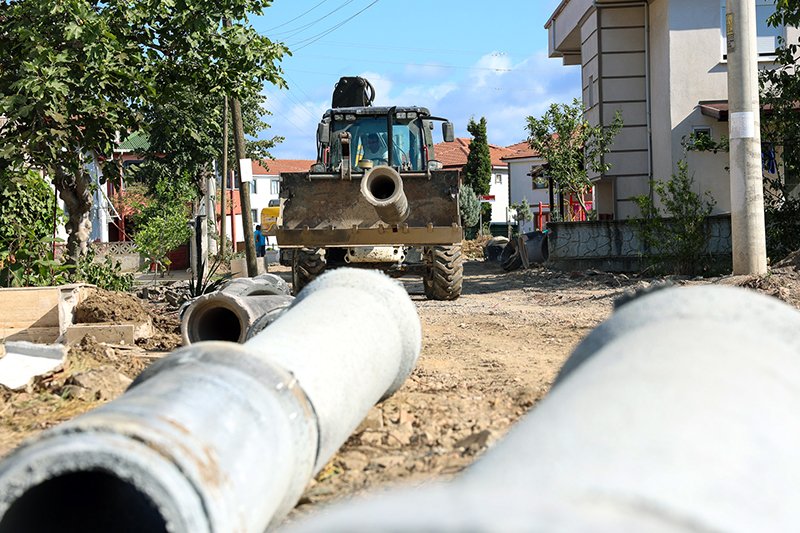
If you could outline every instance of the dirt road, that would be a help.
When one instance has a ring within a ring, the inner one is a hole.
[[[424,336],[419,364],[400,391],[374,408],[341,449],[309,485],[300,503],[287,519],[291,521],[337,499],[362,494],[383,486],[448,479],[471,463],[511,428],[520,417],[546,395],[561,366],[578,342],[612,313],[614,300],[626,292],[647,286],[654,281],[600,272],[557,272],[542,267],[505,273],[498,264],[471,259],[465,263],[464,294],[454,302],[426,301],[420,279],[401,279],[418,311]],[[113,398],[113,394],[100,394],[89,400],[69,396],[63,387],[72,373],[102,365],[111,365],[132,378],[149,362],[147,350],[167,349],[165,342],[176,337],[175,309],[163,305],[153,308],[163,333],[156,348],[145,343],[135,351],[131,347],[88,344],[72,352],[66,368],[23,393],[0,390],[0,456],[6,454],[27,436],[93,408]],[[678,284],[721,283],[750,287],[782,299],[796,307],[800,306],[800,276],[795,269],[799,263],[765,277],[730,277],[707,280],[675,280]],[[290,280],[287,268],[279,267],[272,270]]]
[[[423,330],[423,345],[419,363],[408,381],[398,393],[373,409],[365,421],[309,486],[299,506],[289,518],[314,510],[321,503],[366,492],[378,486],[447,478],[463,469],[487,448],[503,436],[518,419],[547,393],[560,367],[579,341],[612,312],[614,297],[642,282],[608,274],[561,273],[540,269],[505,273],[498,264],[474,260],[465,263],[464,293],[453,302],[426,301],[420,279],[401,279],[418,310]]]

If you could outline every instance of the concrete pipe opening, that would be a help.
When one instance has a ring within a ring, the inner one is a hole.
[[[43,531],[57,531],[65,533],[112,531],[118,533],[132,533],[144,531],[155,533],[168,533],[167,522],[149,497],[140,491],[133,485],[111,474],[101,471],[86,471],[69,473],[52,478],[27,490],[8,509],[0,522],[0,532]]]
[[[390,175],[380,175],[373,178],[369,184],[370,193],[376,198],[380,200],[385,200],[394,195],[397,189],[397,185]]]
[[[215,340],[235,342],[241,342],[244,329],[240,315],[232,309],[224,306],[211,305],[207,305],[195,310],[196,319],[193,319],[192,336],[192,342]]]
[[[409,212],[409,204],[403,190],[402,178],[396,170],[390,167],[380,166],[367,172],[362,180],[361,187],[361,192],[363,196],[375,209],[382,221],[388,224],[400,224],[408,218]]]

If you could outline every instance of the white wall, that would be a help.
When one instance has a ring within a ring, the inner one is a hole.
[[[492,175],[490,183],[490,195],[495,196],[495,201],[491,203],[492,207],[492,223],[506,223],[506,211],[509,205],[508,170],[507,166],[494,166],[492,170]]]
[[[538,213],[538,205],[540,201],[543,205],[543,212],[548,213],[549,195],[547,188],[541,189],[533,189],[533,179],[528,174],[533,166],[541,165],[544,161],[541,159],[533,157],[529,158],[507,161],[509,170],[510,188],[510,195],[509,204],[519,203],[524,197],[530,206],[535,217]],[[522,228],[523,232],[529,231],[533,231],[534,225],[533,221],[529,221]],[[514,224],[511,213],[507,213],[509,223]]]
[[[256,191],[254,195],[251,189],[250,201],[252,210],[256,210],[257,216],[257,222],[251,223],[254,229],[256,224],[260,224],[260,214],[262,208],[268,207],[269,200],[279,198],[278,192],[278,183],[279,177],[276,175],[253,175],[256,186]],[[244,239],[242,221],[242,216],[236,216],[236,240],[241,243]],[[227,218],[227,230],[228,238],[232,240],[232,230],[230,222],[230,215]],[[268,237],[268,244],[276,245],[277,242],[275,237]],[[234,193],[238,196],[238,190]],[[252,221],[248,217],[247,222]],[[272,183],[274,181],[274,190]]]

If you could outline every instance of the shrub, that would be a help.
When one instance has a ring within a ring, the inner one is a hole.
[[[636,235],[644,246],[644,253],[653,265],[678,274],[695,275],[701,266],[701,260],[708,243],[708,232],[707,219],[716,203],[709,192],[699,194],[692,190],[694,179],[688,175],[688,166],[685,160],[678,161],[679,172],[665,183],[658,180],[651,182],[653,189],[659,196],[664,206],[664,216],[648,195],[639,195],[631,198],[640,209],[641,218],[632,220]]]

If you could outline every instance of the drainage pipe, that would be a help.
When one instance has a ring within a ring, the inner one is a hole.
[[[800,313],[776,299],[738,288],[698,287],[659,290],[627,302],[578,346],[549,395],[501,442],[454,483],[431,489],[419,489],[326,511],[324,516],[288,530],[294,533],[316,531],[336,532],[353,531],[399,532],[404,531],[482,532],[509,531],[629,531],[698,532],[797,531],[800,527],[800,459],[797,453],[800,431]]]
[[[401,176],[394,168],[382,165],[373,168],[366,173],[362,179],[360,189],[363,196],[375,209],[380,219],[385,223],[391,225],[401,224],[408,218],[410,211],[409,204],[403,188],[403,182]]]
[[[202,342],[181,349],[149,366],[122,397],[74,420],[55,427],[29,440],[0,463],[0,531],[87,531],[199,533],[261,533],[293,508],[311,477],[326,463],[375,403],[396,391],[414,368],[421,346],[421,330],[414,306],[401,286],[378,272],[342,268],[325,274],[310,284],[286,312],[261,333],[242,345],[218,341]]]
[[[266,316],[274,318],[277,312],[289,306],[293,300],[289,286],[283,279],[274,274],[264,274],[251,278],[241,278],[230,281],[219,290],[193,299],[181,313],[181,335],[185,346],[199,341],[220,340],[242,343],[246,340],[248,331],[259,318]]]

